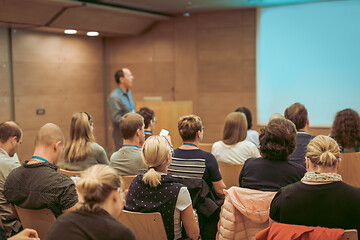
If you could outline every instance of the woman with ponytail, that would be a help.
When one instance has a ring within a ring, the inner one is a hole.
[[[82,171],[91,166],[97,164],[103,164],[110,165],[105,151],[100,145],[96,143],[93,133],[93,120],[90,114],[86,112],[78,112],[73,114],[70,127],[70,138],[67,142],[66,146],[64,150],[64,161],[59,162],[59,166],[68,170],[77,171]]]
[[[357,229],[360,234],[360,223],[359,219],[360,213],[360,188],[354,187],[342,182],[342,177],[338,173],[341,164],[340,153],[340,148],[335,140],[327,136],[319,135],[309,142],[307,147],[306,160],[307,172],[300,182],[295,183],[282,188],[275,196],[271,204],[270,213],[270,218],[275,221],[283,223],[311,226],[318,226],[332,228],[353,229]]]
[[[142,148],[142,158],[144,162],[148,167],[148,171],[144,174],[138,175],[131,183],[126,199],[126,207],[128,211],[143,212],[159,212],[161,213],[167,236],[169,240],[183,238],[198,239],[199,235],[199,228],[196,222],[193,211],[192,204],[189,192],[186,187],[181,184],[176,182],[174,179],[167,175],[167,170],[172,158],[170,145],[164,137],[158,136],[150,136],[145,142]],[[184,227],[187,236],[182,236],[181,229],[181,222]]]
[[[53,240],[67,239],[76,240],[85,239],[98,240],[103,239],[109,240],[113,239],[130,240],[134,240],[135,236],[132,231],[117,220],[123,210],[124,204],[123,193],[121,187],[121,182],[116,170],[109,166],[103,165],[94,165],[83,172],[80,179],[76,183],[76,187],[79,194],[81,208],[77,210],[61,215],[52,226],[47,234],[46,239]]]

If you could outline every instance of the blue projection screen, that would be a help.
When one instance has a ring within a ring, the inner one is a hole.
[[[337,1],[287,6],[263,8],[259,10],[257,38],[257,108],[258,124],[266,124],[273,113],[278,112],[283,114],[286,107],[296,102],[301,102],[307,107],[309,115],[310,126],[331,126],[336,112],[346,108],[351,108],[360,113],[360,1],[356,0],[349,1]]]

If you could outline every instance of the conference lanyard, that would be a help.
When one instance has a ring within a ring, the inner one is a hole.
[[[148,131],[144,131],[145,135],[146,134],[152,135],[152,132]]]
[[[49,161],[44,158],[37,156],[32,156],[32,159],[36,159],[49,163]]]
[[[197,148],[198,148],[198,146],[194,144],[188,143],[183,143],[183,145],[193,146]]]
[[[119,87],[117,87],[117,90],[122,97],[129,110],[129,112],[134,112],[135,109],[131,94],[131,93],[130,89],[127,94],[128,96],[128,98],[124,96],[123,92],[121,91]]]
[[[123,147],[132,147],[139,148],[137,145],[125,144],[124,143]]]

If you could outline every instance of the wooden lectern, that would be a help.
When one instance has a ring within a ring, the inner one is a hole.
[[[191,101],[172,101],[158,102],[143,101],[139,102],[136,102],[136,111],[143,107],[147,107],[151,109],[155,112],[156,120],[155,128],[153,134],[158,135],[160,131],[164,128],[170,131],[169,135],[171,136],[172,143],[175,149],[181,145],[182,145],[182,140],[179,134],[177,126],[179,119],[181,116],[193,114],[193,109]]]

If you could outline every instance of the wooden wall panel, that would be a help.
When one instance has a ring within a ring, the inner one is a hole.
[[[24,31],[16,31],[13,35],[13,55],[15,98],[15,119],[22,126],[24,133],[24,140],[19,153],[22,160],[29,158],[33,151],[35,135],[40,127],[47,122],[52,122],[60,126],[67,138],[69,132],[71,117],[74,112],[85,111],[91,114],[94,119],[94,133],[98,143],[104,146],[104,127],[102,69],[102,50],[101,39],[95,38],[76,37],[42,33],[36,33]],[[36,109],[45,108],[45,115],[36,115]]]
[[[8,66],[8,45],[7,40],[8,36],[7,33],[7,29],[1,29],[0,27],[0,113],[1,111],[0,118],[0,122],[4,122],[5,121],[10,120],[10,106],[9,91]]]

